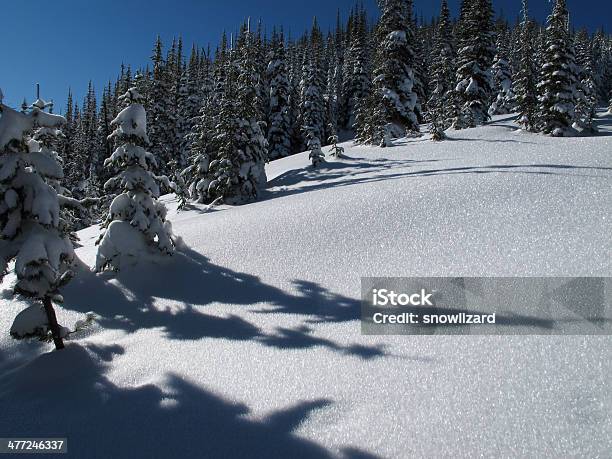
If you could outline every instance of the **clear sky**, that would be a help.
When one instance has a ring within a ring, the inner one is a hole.
[[[316,15],[324,30],[333,26],[338,8],[345,19],[355,0],[103,0],[3,0],[0,12],[0,46],[1,52],[0,85],[5,95],[5,102],[16,107],[25,96],[32,101],[35,83],[40,81],[43,98],[57,100],[58,110],[64,106],[68,87],[72,87],[74,95],[81,100],[90,78],[98,91],[110,80],[115,80],[122,62],[136,68],[147,63],[157,34],[168,44],[174,36],[182,35],[188,52],[193,41],[201,46],[216,45],[223,30],[236,30],[241,21],[250,16],[253,20],[262,19],[268,30],[274,25],[282,25],[296,35],[307,29]],[[585,26],[592,30],[602,27],[609,32],[612,27],[612,0],[567,0],[573,26],[577,28]],[[416,13],[428,18],[438,14],[440,0],[414,0]],[[521,0],[493,0],[495,8],[510,18],[517,18]],[[550,0],[529,0],[532,16],[542,21],[551,9]],[[377,14],[376,0],[361,0],[372,16]],[[454,15],[458,12],[460,0],[448,0]]]

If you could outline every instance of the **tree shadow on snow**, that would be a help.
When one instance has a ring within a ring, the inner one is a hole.
[[[501,164],[438,168],[410,170],[416,166],[412,161],[389,161],[383,165],[378,162],[364,166],[362,162],[353,169],[350,163],[332,163],[323,173],[304,169],[290,171],[276,178],[270,182],[268,190],[262,195],[263,199],[273,199],[308,192],[361,184],[374,183],[383,181],[444,175],[469,174],[498,174],[503,173],[512,174],[592,178],[602,179],[609,178],[606,174],[612,171],[612,167],[603,167],[560,164],[519,164],[513,165]],[[329,174],[327,171],[342,170],[347,169],[342,173]],[[594,176],[593,172],[600,173]]]
[[[476,142],[493,143],[497,144],[498,143],[504,143],[525,144],[529,144],[534,145],[537,143],[522,140],[508,139],[496,139],[474,138],[468,138],[448,136],[446,140],[452,142],[456,141],[467,142]],[[507,127],[502,125],[494,125],[497,127]]]
[[[324,181],[331,181],[348,177],[387,171],[391,169],[403,168],[437,162],[444,161],[446,159],[414,160],[391,160],[383,158],[372,160],[366,160],[363,158],[356,158],[345,156],[345,161],[339,162],[326,162],[316,168],[309,167],[300,169],[290,170],[276,177],[268,182],[267,189],[262,192],[262,198],[265,199],[270,195],[277,194],[269,189],[276,187],[288,187],[305,182],[326,180]]]
[[[375,346],[367,346],[356,344],[346,346],[342,346],[328,339],[313,336],[311,327],[302,326],[297,328],[277,328],[277,334],[262,337],[260,341],[267,346],[283,349],[300,349],[311,348],[317,346],[322,346],[347,355],[356,356],[366,360],[386,355],[383,345]]]
[[[168,339],[193,340],[207,338],[217,338],[233,340],[253,340],[263,345],[284,349],[323,347],[342,354],[366,359],[385,355],[383,347],[339,344],[329,340],[316,338],[302,328],[277,330],[275,334],[267,333],[238,315],[230,314],[224,317],[203,312],[203,307],[215,304],[238,306],[263,305],[252,310],[257,313],[285,313],[307,316],[306,323],[359,321],[360,305],[358,300],[332,293],[315,283],[304,281],[295,281],[299,294],[294,295],[262,282],[258,277],[214,265],[204,256],[188,248],[183,248],[172,257],[157,264],[149,263],[127,268],[118,273],[95,274],[88,271],[81,272],[63,291],[64,308],[82,312],[92,311],[99,315],[98,323],[104,328],[124,330],[131,333],[142,329],[161,328]],[[167,306],[160,306],[159,298]]]
[[[39,355],[45,349],[49,347],[49,343],[33,340],[12,340],[9,342],[6,350],[0,349],[0,375],[4,374],[13,370]]]
[[[337,456],[317,443],[298,437],[294,432],[313,412],[330,406],[334,402],[326,399],[304,400],[259,419],[249,419],[250,409],[246,404],[231,402],[194,383],[172,374],[166,375],[163,382],[135,387],[119,387],[107,378],[108,363],[124,351],[120,346],[82,346],[72,343],[64,351],[44,354],[16,370],[0,376],[0,397],[3,413],[0,419],[0,431],[6,437],[67,437],[69,458],[124,458],[141,457],[154,458],[187,457],[265,458],[278,457],[305,458],[329,458]],[[343,458],[375,457],[358,449],[346,448]]]

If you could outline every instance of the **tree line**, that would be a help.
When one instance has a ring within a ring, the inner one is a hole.
[[[385,146],[391,145],[394,138],[419,134],[419,125],[428,122],[434,139],[444,139],[444,130],[469,128],[486,123],[492,115],[519,112],[518,122],[527,130],[560,136],[592,132],[596,105],[609,101],[612,78],[612,48],[610,35],[571,30],[565,0],[557,0],[545,25],[541,25],[530,19],[525,0],[519,20],[512,26],[503,16],[494,20],[491,0],[463,0],[458,20],[452,20],[446,0],[442,0],[440,16],[429,22],[414,18],[412,0],[381,0],[381,18],[372,22],[362,7],[355,7],[344,24],[338,12],[335,29],[324,34],[315,19],[309,32],[296,39],[287,37],[281,28],[266,36],[261,25],[243,24],[237,34],[224,34],[214,52],[193,45],[187,58],[181,38],[174,40],[167,51],[158,37],[148,66],[135,71],[123,65],[115,84],[108,83],[98,104],[92,83],[80,106],[68,93],[64,144],[62,150],[67,176],[66,185],[77,196],[102,196],[109,172],[102,166],[113,150],[110,122],[122,108],[119,96],[135,85],[149,116],[151,151],[157,158],[159,172],[173,178],[183,196],[208,203],[222,197],[226,202],[242,202],[255,196],[262,180],[261,163],[310,149],[312,158],[323,158],[321,147],[338,138]],[[255,164],[246,175],[240,166],[247,162]],[[227,185],[227,175],[240,184]]]

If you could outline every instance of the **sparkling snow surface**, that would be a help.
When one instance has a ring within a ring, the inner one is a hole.
[[[449,133],[451,140],[436,144],[425,138],[401,142],[388,149],[345,146],[347,159],[331,160],[314,171],[305,152],[268,165],[269,188],[259,202],[239,207],[195,208],[168,216],[187,247],[170,259],[127,268],[116,278],[82,271],[64,292],[66,303],[57,313],[62,324],[71,325],[91,310],[100,316],[98,325],[74,339],[64,352],[50,352],[50,344],[14,342],[7,336],[11,321],[24,306],[0,294],[0,406],[0,436],[66,436],[72,457],[350,457],[606,457],[612,452],[611,337],[507,336],[494,337],[456,336],[361,337],[358,319],[361,276],[612,276],[612,118],[600,120],[603,135],[590,138],[551,138],[516,131],[508,117],[500,116],[491,126]],[[97,227],[80,232],[84,247],[76,251],[86,265],[94,265]]]

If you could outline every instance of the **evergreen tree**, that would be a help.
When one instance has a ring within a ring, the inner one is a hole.
[[[210,112],[212,105],[209,103],[204,103],[201,113],[193,128],[192,135],[193,140],[191,146],[190,164],[181,172],[181,177],[183,178],[187,192],[190,198],[200,203],[206,202],[209,198],[208,187],[211,181],[208,177],[211,158],[213,155],[213,133],[215,129],[215,125],[211,116]]]
[[[69,149],[72,150],[72,161],[74,165],[74,176],[71,182],[71,190],[73,194],[81,198],[85,196],[86,181],[89,170],[88,130],[86,128],[86,117],[75,102],[73,123],[74,129],[74,134],[72,138],[72,147]]]
[[[267,61],[266,57],[268,54],[267,46],[263,36],[263,26],[261,21],[258,21],[257,29],[255,33],[251,32],[249,19],[247,27],[252,36],[252,64],[255,77],[256,109],[255,117],[260,123],[260,127],[265,136],[267,133],[268,126],[265,121],[269,106],[269,93],[270,89],[268,84],[267,73]]]
[[[322,151],[320,139],[315,135],[314,131],[307,131],[307,146],[310,151],[309,158],[312,162],[313,167],[317,167],[326,160],[324,160],[325,155]]]
[[[542,131],[553,136],[564,136],[573,134],[572,125],[576,117],[575,110],[578,96],[577,87],[577,67],[575,61],[575,57],[568,28],[568,13],[565,0],[556,0],[552,13],[548,18],[548,25],[545,36],[545,44],[543,54],[544,63],[540,75],[540,80],[538,86],[539,95],[538,120]]]
[[[227,32],[223,31],[221,42],[216,50],[213,68],[214,100],[219,104],[224,98],[225,94],[225,90],[227,86],[229,66],[229,60],[230,52],[228,48]]]
[[[15,261],[14,269],[17,280],[14,289],[15,293],[31,300],[43,302],[41,307],[35,303],[18,315],[11,328],[11,335],[16,338],[35,337],[42,339],[52,338],[58,350],[64,347],[63,340],[68,330],[58,325],[52,302],[63,302],[59,290],[70,278],[70,266],[74,258],[73,247],[69,232],[60,215],[60,201],[55,187],[64,176],[57,153],[48,150],[42,151],[38,147],[30,151],[28,135],[37,128],[41,137],[58,137],[57,129],[66,122],[63,117],[45,112],[46,103],[39,98],[27,113],[20,113],[2,104],[2,96],[0,91],[0,194],[4,197],[0,207],[0,282],[4,276],[11,261]]]
[[[95,221],[100,221],[103,217],[103,213],[109,202],[112,197],[107,195],[104,189],[104,183],[111,175],[104,169],[104,162],[112,153],[112,142],[108,139],[112,132],[111,123],[117,108],[113,105],[116,103],[110,81],[103,92],[100,106],[100,110],[97,119],[97,126],[90,155],[88,176],[85,182],[86,186],[82,189],[77,189],[77,196],[87,199],[92,198],[88,202],[89,212],[78,219],[75,223],[75,229],[81,229],[90,225]]]
[[[133,86],[136,87],[142,98],[142,104],[146,111],[148,112],[152,110],[152,73],[147,65],[147,67],[138,71],[135,76]],[[118,112],[117,108],[118,106],[116,102],[118,97],[124,94],[128,89],[118,94],[115,99],[115,103],[111,112],[115,117]]]
[[[198,182],[198,192],[206,195],[205,201],[216,202],[220,200],[228,204],[242,204],[257,197],[260,190],[266,184],[265,165],[267,158],[267,144],[258,119],[256,83],[258,78],[257,70],[253,60],[253,38],[247,27],[243,25],[236,48],[232,53],[232,65],[228,66],[218,119],[211,142],[211,157],[204,156],[202,165],[197,166],[207,170],[207,177]]]
[[[612,88],[612,39],[604,34],[603,30],[598,30],[595,34],[592,40],[593,77],[597,92],[597,100],[607,104]]]
[[[275,31],[272,38],[271,50],[267,70],[267,76],[269,83],[269,112],[268,143],[268,155],[271,160],[287,156],[291,154],[291,147],[290,90],[290,85],[287,72],[284,39],[283,34],[277,35]]]
[[[429,131],[431,135],[431,139],[434,141],[441,141],[447,138],[444,129],[442,122],[441,123],[440,110],[438,109],[428,109],[427,116],[428,114],[429,127]]]
[[[337,55],[337,51],[332,34],[330,33],[327,40],[326,52],[328,65],[327,66],[327,77],[324,98],[326,106],[326,116],[328,132],[332,135],[332,133],[336,133],[338,128],[339,114],[339,106],[338,104],[340,95],[338,92],[338,83],[337,81],[339,69],[339,59]]]
[[[578,80],[579,78],[579,95],[576,107],[576,127],[585,132],[593,133],[596,129],[593,123],[596,113],[596,109],[598,98],[597,90],[594,73],[593,50],[592,44],[587,32],[584,28],[575,37],[577,60],[579,71]]]
[[[154,245],[162,254],[171,254],[174,250],[170,223],[166,219],[166,210],[164,205],[157,200],[160,194],[159,182],[171,187],[167,177],[154,175],[150,170],[157,166],[155,156],[144,148],[149,145],[147,130],[145,109],[140,102],[142,99],[135,87],[119,98],[130,104],[110,123],[116,128],[111,137],[121,144],[105,162],[105,167],[114,167],[119,173],[107,181],[104,187],[110,192],[119,191],[110,206],[108,215],[103,225],[104,231],[100,237],[95,269],[99,272],[107,268],[120,269],[124,257],[137,257]]]
[[[338,136],[336,132],[333,130],[336,129],[332,126],[330,126],[332,133],[333,134],[329,137],[328,142],[331,146],[329,150],[331,156],[338,158],[343,157],[344,149],[344,147],[339,146],[338,143]]]
[[[497,43],[497,53],[495,57],[492,70],[494,83],[494,88],[497,94],[491,106],[488,111],[489,116],[512,113],[515,108],[515,95],[513,89],[513,78],[510,63],[508,59],[509,51],[507,47],[508,38],[505,33],[499,33]]]
[[[516,75],[515,83],[516,103],[518,111],[518,123],[525,129],[531,131],[536,130],[536,107],[537,103],[536,94],[536,82],[534,57],[535,53],[534,43],[535,39],[534,25],[529,19],[528,15],[527,0],[522,0],[522,19],[519,27],[520,31],[518,38],[519,43],[517,47],[519,51],[518,71]]]
[[[288,46],[289,56],[289,80],[291,92],[289,99],[291,108],[290,112],[291,118],[291,149],[293,153],[303,151],[306,146],[306,142],[303,135],[301,105],[302,107],[302,85],[304,72],[307,68],[307,48],[308,40],[306,36],[298,42],[289,42]]]
[[[172,89],[173,63],[164,61],[161,40],[158,36],[153,55],[153,69],[150,90],[151,123],[150,127],[151,151],[156,159],[157,165],[162,173],[167,173],[169,169],[169,164],[176,155],[176,151],[173,150],[176,140],[176,134],[175,130],[176,122],[173,109],[174,99]],[[174,59],[174,52],[170,49],[169,57]]]
[[[309,144],[316,143],[315,138],[321,144],[325,134],[325,107],[323,94],[325,86],[324,82],[322,66],[322,36],[315,17],[311,31],[308,51],[305,55],[302,80],[300,83],[300,115],[299,120],[301,129]]]
[[[180,197],[180,207],[184,207],[186,196],[203,204],[208,198],[208,185],[211,181],[207,179],[213,148],[213,135],[216,123],[214,117],[210,115],[217,107],[218,101],[215,96],[214,84],[212,78],[210,60],[206,58],[200,62],[200,76],[201,86],[200,95],[201,107],[199,115],[196,117],[190,133],[190,152],[189,165],[181,172],[178,186],[183,183],[184,192]]]
[[[355,107],[351,108],[349,105],[351,96],[351,89],[353,85],[354,53],[354,45],[353,32],[356,15],[354,11],[351,11],[347,23],[346,32],[343,33],[343,38],[346,43],[343,56],[341,69],[339,71],[341,78],[337,104],[338,108],[338,126],[342,129],[347,130],[351,128],[349,121],[351,113],[355,111]]]
[[[96,155],[98,150],[98,146],[96,137],[98,124],[97,102],[94,87],[90,80],[87,92],[83,100],[82,107],[80,111],[75,106],[73,122],[74,128],[74,132],[72,135],[72,145],[70,149],[72,152],[74,164],[74,180],[71,188],[74,195],[80,198],[83,198],[91,194],[95,194],[95,184],[91,179],[95,179],[95,165],[97,161]]]
[[[458,27],[458,49],[456,78],[457,84],[455,89],[461,101],[461,111],[458,117],[452,122],[455,128],[473,127],[485,123],[489,118],[488,111],[493,85],[491,68],[495,51],[493,37],[491,0],[464,0],[462,4],[460,19]]]
[[[453,46],[452,25],[447,0],[442,0],[440,16],[434,37],[434,42],[432,51],[430,75],[430,90],[431,96],[427,103],[427,110],[436,112],[435,118],[438,122],[439,127],[443,130],[449,126],[451,117],[450,108],[450,104],[453,96],[454,80],[455,76],[454,61],[455,57]]]
[[[63,129],[64,137],[62,151],[63,159],[65,167],[64,171],[65,179],[65,185],[70,189],[76,186],[79,177],[81,173],[82,164],[78,163],[74,147],[75,145],[76,126],[75,113],[75,107],[72,92],[69,88],[65,114],[66,122]]]
[[[412,2],[404,0],[383,0],[381,4],[382,13],[376,31],[377,66],[374,72],[374,93],[375,103],[372,121],[371,138],[372,142],[380,142],[382,146],[390,146],[393,138],[398,138],[406,135],[410,132],[418,132],[419,128],[415,109],[417,102],[417,96],[414,91],[414,71],[410,64],[414,62],[414,52],[413,48],[414,36],[411,17]]]
[[[198,119],[203,102],[203,72],[200,68],[201,61],[197,48],[193,44],[188,66],[183,72],[181,79],[179,93],[179,105],[178,110],[181,115],[181,123],[178,128],[180,138],[180,149],[177,161],[177,167],[182,168],[186,167],[191,149],[191,145],[193,138],[190,134],[193,130],[194,126]]]
[[[355,122],[355,142],[359,144],[372,144],[376,142],[376,121],[374,116],[376,104],[375,93],[371,92],[369,95],[359,100],[356,107]]]
[[[367,19],[365,11],[361,10],[351,16],[352,23],[351,26],[350,42],[347,59],[345,61],[347,64],[344,73],[344,98],[346,102],[343,127],[350,130],[354,129],[359,101],[368,96],[372,89],[371,78],[372,80],[372,73],[370,59],[370,47],[368,42],[369,38],[367,27]]]
[[[426,69],[428,59],[427,55],[430,51],[426,42],[426,36],[427,32],[425,27],[417,25],[416,21],[413,22],[414,38],[414,60],[412,64],[414,75],[414,84],[413,91],[417,96],[417,100],[414,111],[420,124],[425,121],[424,109],[428,99],[428,90],[429,78]]]
[[[110,177],[105,177],[104,164],[105,160],[111,156],[112,152],[112,142],[108,139],[112,132],[111,123],[114,117],[117,108],[112,106],[113,102],[112,98],[110,81],[103,93],[100,110],[98,118],[98,123],[96,139],[96,144],[97,150],[96,154],[95,169],[96,181],[103,183]],[[103,194],[103,185],[98,191]]]

